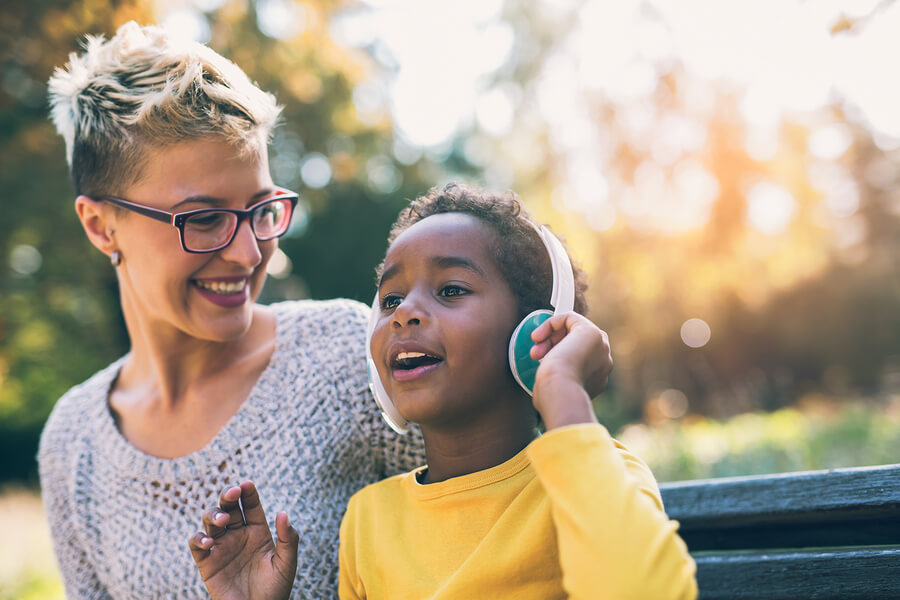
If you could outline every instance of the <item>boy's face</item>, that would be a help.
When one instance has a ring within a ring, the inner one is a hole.
[[[379,292],[381,314],[373,333],[371,347],[373,359],[384,387],[398,410],[404,417],[425,427],[451,428],[479,421],[491,412],[521,401],[519,390],[509,372],[507,355],[509,338],[516,324],[517,306],[516,299],[492,258],[489,245],[494,239],[493,231],[476,217],[461,213],[446,213],[427,217],[398,236],[387,252]]]

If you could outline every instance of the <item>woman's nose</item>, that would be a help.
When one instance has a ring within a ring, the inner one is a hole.
[[[253,268],[260,264],[262,256],[258,241],[248,220],[239,225],[237,230],[230,244],[220,251],[223,258],[250,268]]]

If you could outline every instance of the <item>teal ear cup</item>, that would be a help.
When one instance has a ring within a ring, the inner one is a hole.
[[[554,314],[548,310],[539,310],[531,313],[520,322],[510,339],[509,352],[509,361],[511,372],[516,380],[529,394],[533,394],[536,372],[540,363],[529,355],[534,343],[531,338],[532,332],[541,324]]]

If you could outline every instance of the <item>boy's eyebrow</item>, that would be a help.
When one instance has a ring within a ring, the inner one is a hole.
[[[431,259],[431,262],[438,267],[443,269],[452,268],[462,268],[470,271],[482,277],[486,277],[485,271],[474,262],[466,258],[455,256],[438,256]],[[395,275],[401,268],[401,264],[396,264],[384,269],[378,282],[378,287]]]
[[[432,259],[433,264],[441,268],[452,268],[457,267],[469,270],[480,276],[485,277],[486,275],[483,269],[482,269],[474,262],[466,258],[454,256],[439,256]]]

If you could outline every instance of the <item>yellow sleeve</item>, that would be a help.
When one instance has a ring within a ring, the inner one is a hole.
[[[340,600],[361,600],[366,598],[365,590],[358,576],[356,567],[355,526],[355,519],[354,498],[351,498],[346,512],[340,526],[339,569],[338,593]]]
[[[657,485],[647,466],[612,438],[602,425],[590,424],[565,427],[547,433],[528,447],[529,459],[550,500],[552,516],[557,533],[564,588],[572,599],[597,598],[601,590],[603,597],[619,599],[669,599],[688,600],[696,597],[695,564],[677,531],[678,523],[669,520],[663,509]]]

